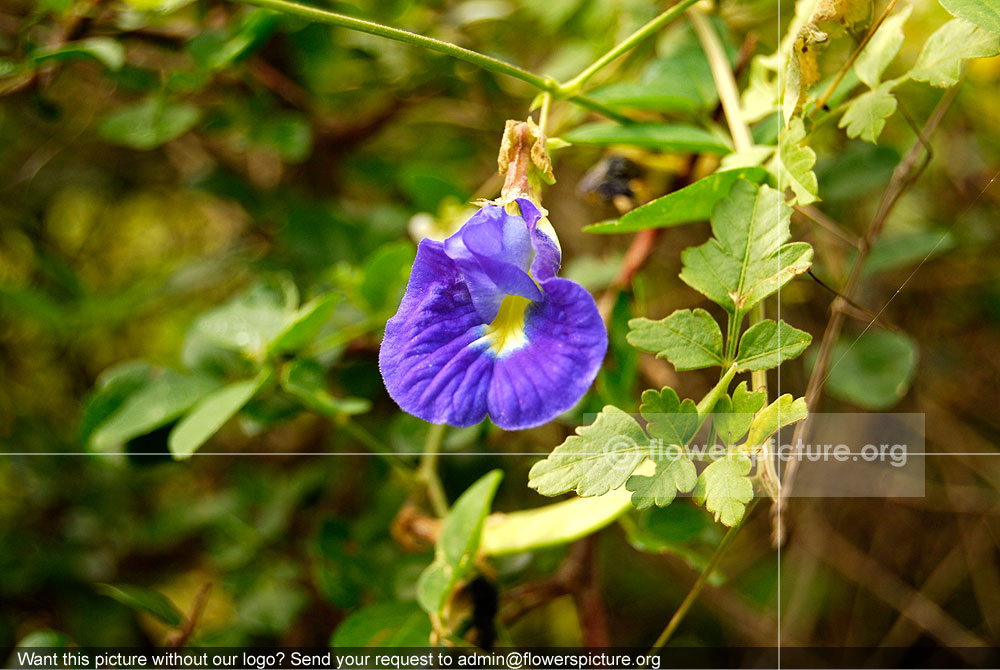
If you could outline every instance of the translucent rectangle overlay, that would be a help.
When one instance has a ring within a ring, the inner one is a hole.
[[[769,495],[764,483],[782,480],[791,463],[795,463],[794,484],[785,494],[794,497],[925,497],[925,415],[921,413],[825,413],[809,414],[798,441],[794,441],[797,422],[784,426],[758,444],[751,436],[770,432],[755,424],[753,415],[710,414],[695,435],[682,447],[677,443],[698,423],[691,412],[630,415],[651,434],[644,445],[632,435],[612,434],[587,440],[595,455],[613,467],[632,462],[641,455],[652,461],[668,461],[684,454],[693,461],[699,474],[714,461],[729,458],[749,459],[750,467],[747,476],[756,480],[755,495]],[[584,415],[584,425],[594,423],[598,414]],[[779,416],[774,416],[774,426],[788,420]]]

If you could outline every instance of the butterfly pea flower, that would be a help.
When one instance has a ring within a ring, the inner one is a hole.
[[[511,199],[507,206],[486,204],[445,241],[421,240],[405,293],[397,313],[388,321],[378,359],[388,393],[403,410],[429,422],[463,427],[478,423],[488,416],[501,428],[513,430],[539,426],[572,407],[588,389],[600,367],[607,348],[607,334],[593,298],[580,284],[557,276],[562,253],[550,223],[530,199]]]

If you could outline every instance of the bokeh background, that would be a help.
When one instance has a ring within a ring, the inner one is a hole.
[[[524,118],[535,93],[528,85],[414,47],[259,10],[234,1],[6,0],[0,4],[0,439],[0,633],[0,647],[28,639],[95,645],[147,645],[167,642],[212,585],[189,641],[203,644],[326,645],[339,630],[341,643],[365,642],[381,627],[427,633],[413,600],[416,576],[431,561],[431,548],[400,531],[400,512],[425,505],[387,452],[419,452],[428,426],[400,412],[385,394],[376,365],[380,330],[397,305],[418,235],[460,223],[473,199],[497,195],[496,154],[506,118]],[[792,500],[781,555],[772,547],[769,501],[762,501],[671,644],[711,647],[772,646],[777,639],[779,599],[783,645],[896,646],[886,662],[906,664],[929,648],[995,645],[1000,641],[1000,403],[999,58],[970,62],[957,95],[932,139],[933,159],[897,205],[874,248],[842,336],[850,345],[891,298],[878,323],[834,367],[819,406],[822,410],[925,412],[928,451],[948,454],[928,457],[925,499]],[[224,377],[244,363],[200,354],[192,325],[260,281],[270,294],[336,295],[336,309],[306,351],[333,404],[307,406],[279,391],[252,405],[211,439],[201,455],[180,463],[169,458],[164,428],[130,440],[126,450],[162,456],[90,456],[104,370],[131,360],[177,370],[211,363]],[[634,514],[580,544],[494,562],[488,578],[498,588],[501,636],[517,644],[650,644],[680,602],[725,530],[686,498],[663,510]],[[629,186],[640,202],[664,194],[681,175],[714,169],[713,159],[622,147],[572,146],[555,153],[556,183],[543,196],[565,250],[564,274],[583,283],[610,306],[611,354],[583,410],[611,403],[635,411],[640,390],[669,384],[696,398],[714,381],[638,353],[623,342],[630,316],[660,317],[703,300],[678,280],[680,250],[708,237],[706,223],[664,231],[623,292],[612,288],[632,236],[590,236],[581,227],[619,214],[600,192],[602,159],[622,155],[638,167]],[[571,76],[659,11],[656,3],[626,0],[357,1],[323,6],[461,44],[559,79]],[[796,213],[792,235],[816,246],[815,277],[839,288],[896,165],[917,140],[903,114],[895,115],[876,145],[848,139],[830,122],[813,137],[822,202],[816,204],[838,233]],[[570,416],[538,429],[508,434],[488,425],[447,432],[439,471],[450,500],[491,467],[507,472],[494,509],[515,510],[548,502],[525,486],[533,458],[504,452],[547,452],[572,431]],[[634,82],[654,90],[706,81],[692,33],[680,23],[640,46],[597,82]],[[794,6],[764,0],[720,3],[717,18],[743,86],[749,54],[773,52]],[[806,276],[782,290],[782,318],[821,339],[835,295]],[[915,2],[899,61],[912,63],[927,36],[949,17],[936,2]],[[710,79],[691,109],[641,108],[646,118],[721,120]],[[945,92],[907,83],[897,93],[906,114],[921,126]],[[596,117],[565,102],[554,104],[550,125],[554,135]],[[809,356],[781,368],[782,392],[805,392]],[[753,128],[761,137],[778,131],[774,116]],[[695,53],[694,75],[677,67]]]

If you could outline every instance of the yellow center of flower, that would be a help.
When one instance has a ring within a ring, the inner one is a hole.
[[[498,356],[505,352],[517,349],[527,343],[524,329],[525,325],[525,313],[528,306],[532,301],[524,297],[513,295],[507,295],[503,300],[496,318],[487,326],[483,338],[489,342],[489,350]]]

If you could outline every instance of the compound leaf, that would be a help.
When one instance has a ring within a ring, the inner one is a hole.
[[[661,441],[665,445],[686,446],[696,434],[701,422],[695,403],[687,398],[682,403],[674,390],[668,387],[658,391],[650,389],[643,392],[640,413],[648,423],[647,430],[651,437]]]
[[[897,101],[891,91],[896,82],[887,82],[874,89],[861,94],[852,100],[843,116],[840,120],[838,126],[846,129],[847,137],[861,139],[872,143],[876,142],[885,125],[886,121],[897,109]]]

